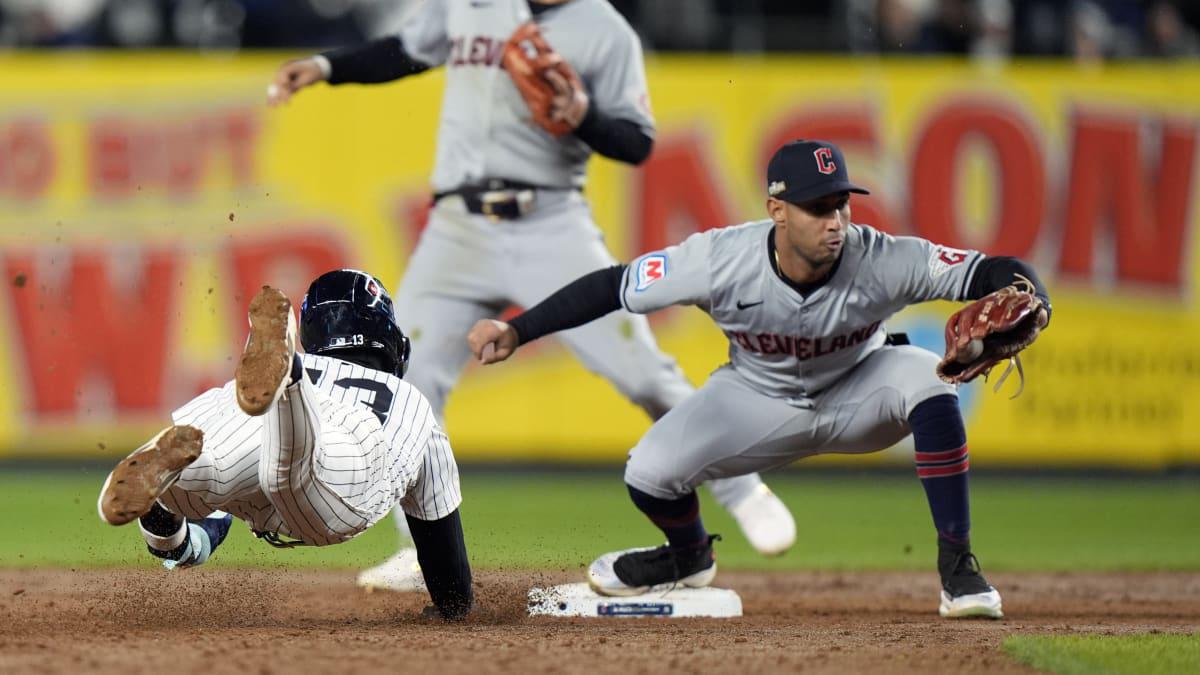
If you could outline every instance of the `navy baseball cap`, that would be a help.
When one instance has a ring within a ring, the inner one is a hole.
[[[829,142],[812,140],[797,140],[788,143],[779,148],[772,157],[767,168],[768,195],[773,197],[797,204],[831,194],[842,192],[869,194],[868,190],[850,182],[845,160],[840,150]]]

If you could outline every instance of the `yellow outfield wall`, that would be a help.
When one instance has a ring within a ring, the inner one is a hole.
[[[1090,70],[1036,61],[984,69],[961,62],[692,57],[653,59],[648,68],[659,135],[652,160],[637,170],[593,159],[587,191],[614,255],[623,260],[704,229],[763,217],[765,160],[782,141],[807,135],[840,143],[856,178],[875,192],[852,203],[856,222],[1032,261],[1051,288],[1055,311],[1051,327],[1026,356],[1026,392],[1014,401],[980,383],[962,389],[974,464],[1155,467],[1200,463],[1200,361],[1192,342],[1200,327],[1196,303],[1197,129],[1200,118],[1200,67],[1149,64]],[[278,111],[263,106],[264,85],[285,55],[77,54],[0,55],[0,358],[0,457],[107,456],[122,454],[166,422],[170,410],[232,375],[232,361],[244,338],[244,304],[257,285],[272,282],[299,299],[308,278],[335,265],[372,270],[394,290],[424,220],[442,81],[437,71],[384,87],[316,87]],[[461,460],[621,461],[649,420],[549,339],[499,367],[468,366],[445,414],[452,441]],[[657,336],[697,384],[725,359],[726,340],[698,309],[671,309],[652,318]],[[911,308],[888,325],[940,352],[942,324],[951,304]],[[865,463],[907,460],[904,447],[868,458],[817,460]]]

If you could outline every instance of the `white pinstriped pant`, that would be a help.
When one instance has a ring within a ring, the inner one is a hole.
[[[202,518],[219,509],[245,520],[252,529],[299,539],[314,546],[346,542],[386,516],[397,503],[413,516],[428,520],[446,516],[461,503],[457,468],[444,433],[433,423],[424,443],[388,443],[378,417],[365,405],[335,400],[304,378],[286,388],[284,396],[261,417],[248,417],[236,406],[231,385],[210,391],[178,410],[175,423],[195,425],[205,433],[202,455],[180,475],[179,480],[159,499],[167,509],[190,518]],[[306,365],[315,357],[306,356]]]

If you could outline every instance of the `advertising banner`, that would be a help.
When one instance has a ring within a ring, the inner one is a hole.
[[[621,261],[677,241],[692,232],[765,217],[765,161],[780,143],[799,137],[829,139],[844,149],[853,179],[873,190],[851,202],[855,223],[1030,261],[1050,287],[1055,309],[1051,327],[1024,356],[1026,386],[1020,398],[979,381],[961,391],[975,465],[1158,467],[1200,463],[1200,393],[1200,358],[1189,337],[1200,332],[1197,298],[1197,132],[1200,121],[1200,67],[1133,65],[1092,70],[1035,61],[991,68],[961,62],[674,56],[651,61],[648,77],[659,131],[653,156],[638,169],[594,158],[585,193],[614,255]],[[246,334],[245,305],[260,284],[278,285],[298,302],[309,279],[335,266],[353,266],[377,274],[394,293],[426,217],[442,80],[437,71],[385,86],[315,87],[279,110],[264,106],[264,87],[285,55],[83,54],[0,56],[0,374],[0,457],[110,456],[123,454],[168,422],[171,409],[230,378]],[[486,368],[468,365],[445,413],[451,440],[461,460],[621,461],[650,421],[551,338],[524,348],[512,362]],[[698,309],[676,308],[651,317],[659,341],[697,384],[726,359],[727,340]],[[937,303],[908,310],[887,325],[940,353],[942,324],[954,305]],[[856,461],[908,461],[903,449]]]

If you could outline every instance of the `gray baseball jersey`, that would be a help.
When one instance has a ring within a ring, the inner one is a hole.
[[[529,121],[530,110],[501,64],[502,47],[519,25],[532,19],[527,0],[427,0],[418,5],[399,31],[407,55],[432,66],[445,65],[446,78],[432,183],[437,192],[498,177],[548,187],[581,187],[585,180],[585,166],[592,150],[571,133],[558,139]],[[572,66],[590,92],[591,104],[608,115],[637,122],[646,133],[653,134],[654,124],[649,105],[640,42],[631,27],[606,0],[574,0],[535,17],[548,43]]]
[[[732,367],[756,389],[772,397],[804,401],[831,386],[885,343],[884,321],[908,305],[934,299],[962,300],[981,253],[947,248],[916,237],[895,237],[861,225],[851,225],[846,231],[843,255],[831,279],[805,297],[781,280],[768,262],[768,238],[775,227],[769,219],[698,233],[678,245],[643,255],[628,266],[622,285],[622,304],[632,312],[647,313],[675,304],[694,304],[708,313],[730,339],[729,356]]]
[[[236,405],[233,382],[202,394],[173,413],[175,423],[196,426],[204,432],[202,453],[160,499],[169,510],[191,518],[202,518],[219,509],[246,521],[252,529],[296,538],[313,545],[334,544],[356,536],[389,513],[399,503],[408,514],[428,521],[445,517],[461,504],[457,467],[448,442],[424,397],[413,387],[390,374],[322,356],[303,355],[303,363],[310,377],[288,386],[283,397],[262,416],[249,417]]]
[[[817,453],[868,453],[889,447],[909,434],[908,417],[916,406],[931,397],[956,393],[956,388],[936,377],[937,354],[912,346],[886,346],[883,322],[907,305],[933,299],[963,300],[981,253],[956,250],[911,237],[893,237],[860,224],[847,227],[841,261],[825,284],[804,296],[782,281],[769,263],[768,239],[775,225],[769,220],[698,233],[678,245],[644,255],[629,265],[622,281],[622,302],[629,311],[648,312],[675,304],[693,304],[708,312],[729,338],[730,363],[717,370],[698,391],[657,421],[631,452],[624,481],[644,492],[665,499],[675,499],[705,482],[778,467]]]

